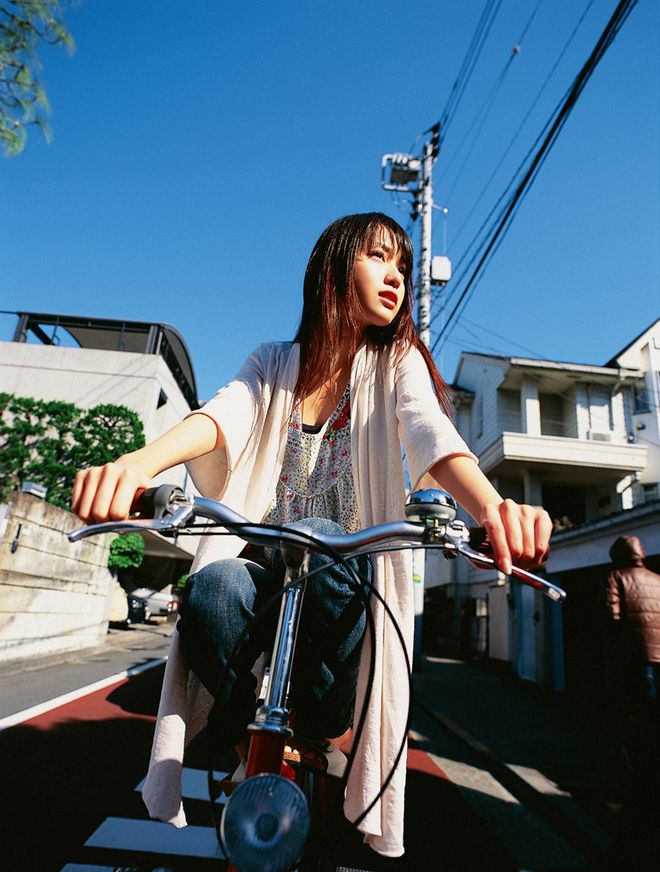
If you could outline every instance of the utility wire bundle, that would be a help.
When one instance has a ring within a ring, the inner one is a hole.
[[[450,335],[461,313],[469,301],[488,263],[501,244],[525,196],[532,186],[543,164],[591,76],[618,34],[638,0],[620,0],[613,14],[591,54],[558,104],[514,174],[511,180],[485,220],[460,262],[464,261],[484,228],[490,222],[469,261],[453,284],[451,295],[459,294],[458,299],[437,335],[431,349],[432,353]],[[441,138],[446,132],[446,128],[464,91],[499,5],[489,1],[484,10],[471,44],[449,98],[441,119]],[[438,311],[431,320],[438,317]]]

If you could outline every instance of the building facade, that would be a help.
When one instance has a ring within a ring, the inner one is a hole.
[[[86,409],[105,403],[123,405],[136,412],[142,421],[146,442],[152,441],[180,421],[193,409],[199,407],[193,364],[184,340],[175,328],[164,324],[43,313],[19,312],[12,342],[0,342],[0,391],[25,397],[69,402]],[[153,558],[154,581],[162,585],[163,557],[189,563],[198,539],[183,536],[177,545],[155,534],[145,538],[145,555],[147,567]],[[178,466],[157,477],[156,483],[171,483],[190,488],[190,484],[184,466]]]
[[[504,497],[546,507],[554,523],[553,548],[545,571],[561,584],[565,572],[586,570],[583,544],[598,527],[604,536],[612,534],[628,513],[646,504],[652,516],[660,475],[658,395],[660,384],[660,324],[658,320],[604,366],[598,366],[466,352],[461,355],[456,375],[456,425],[479,459],[482,469]],[[538,593],[495,572],[487,573],[456,561],[452,565],[431,554],[427,562],[427,586],[444,586],[445,610],[451,617],[453,635],[460,637],[463,650],[510,662],[518,676],[560,688],[566,685],[565,617],[571,617],[573,606],[560,607]],[[595,550],[600,565],[608,564],[607,548],[600,538]],[[580,599],[580,591],[573,593],[573,602]]]

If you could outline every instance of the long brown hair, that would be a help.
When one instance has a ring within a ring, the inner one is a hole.
[[[386,241],[398,255],[405,275],[405,294],[400,310],[389,326],[383,327],[367,326],[364,336],[374,347],[386,347],[394,343],[401,351],[410,346],[417,348],[425,360],[440,405],[447,414],[452,414],[451,391],[440,375],[429,351],[419,338],[412,317],[414,303],[413,272],[414,255],[410,238],[397,222],[383,213],[372,212],[345,216],[331,223],[322,234],[313,249],[307,265],[304,282],[302,315],[295,339],[300,345],[300,369],[295,391],[295,401],[299,402],[340,367],[342,350],[353,357],[363,337],[357,327],[361,322],[361,307],[354,279],[354,264],[360,255]]]

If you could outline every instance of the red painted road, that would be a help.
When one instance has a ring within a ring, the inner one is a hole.
[[[160,666],[92,693],[8,729],[0,733],[2,820],[0,825],[1,867],[8,870],[59,870],[69,857],[71,846],[80,844],[108,815],[117,812],[127,792],[133,789],[146,770],[163,671]]]
[[[2,847],[2,869],[41,872],[58,872],[65,863],[71,860],[89,835],[109,816],[129,816],[136,805],[134,789],[146,772],[163,668],[159,666],[46,712],[0,733],[3,809],[0,840]],[[427,752],[413,745],[408,752],[408,779],[406,821],[406,856],[397,860],[382,860],[356,842],[350,864],[372,870],[423,872],[440,868],[444,870],[483,870],[509,872],[514,868],[492,836],[475,817],[447,776]],[[206,766],[205,742],[197,740],[191,747],[189,764],[200,767]]]

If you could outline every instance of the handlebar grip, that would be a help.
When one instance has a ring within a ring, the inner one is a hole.
[[[475,527],[473,528],[469,528],[469,544],[471,548],[478,552],[492,557],[493,555],[492,547],[488,538],[486,529],[483,527]]]
[[[492,558],[494,555],[493,550],[486,531],[484,527],[477,527],[475,528],[469,528],[469,545],[473,550]],[[514,566],[513,569],[517,571],[526,572]],[[517,573],[514,571],[514,575]]]
[[[175,485],[165,484],[155,487],[149,488],[143,491],[137,499],[134,506],[142,518],[152,518],[156,519],[161,518],[170,511],[174,497],[184,496],[183,490]]]

